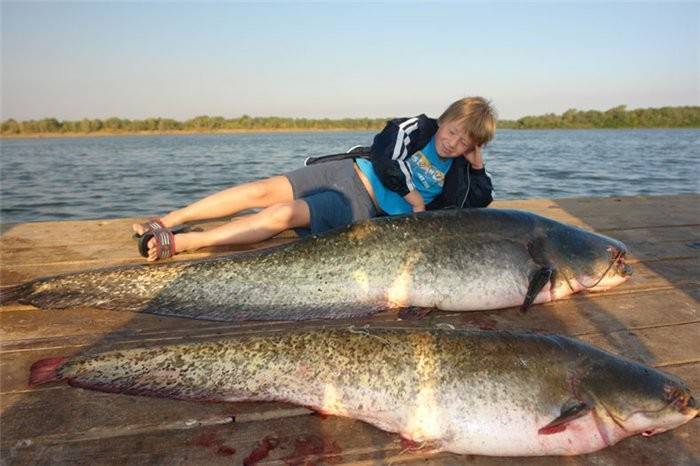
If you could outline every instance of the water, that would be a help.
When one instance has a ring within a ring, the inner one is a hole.
[[[52,220],[109,218],[159,215],[190,203],[206,195],[233,185],[278,174],[302,166],[305,156],[341,152],[356,144],[370,145],[374,132],[295,133],[104,137],[88,138],[17,139],[0,141],[0,217],[3,223]],[[633,130],[515,131],[501,130],[485,153],[486,165],[494,184],[496,199],[554,198],[590,196],[618,196],[700,192],[700,130]]]

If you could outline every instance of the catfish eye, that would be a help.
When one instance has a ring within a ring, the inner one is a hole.
[[[669,387],[665,387],[664,393],[666,400],[670,402],[675,408],[682,411],[687,408],[695,408],[695,401],[693,397],[687,392],[678,388]]]
[[[675,387],[668,385],[664,387],[664,396],[667,401],[674,401],[676,400],[683,395],[681,390],[680,390],[676,387]]]

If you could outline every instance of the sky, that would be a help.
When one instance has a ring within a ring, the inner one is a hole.
[[[135,119],[159,117],[183,120],[199,115],[238,117],[244,115],[320,118],[409,116],[424,113],[437,117],[452,100],[478,94],[492,100],[501,118],[512,119],[575,108],[604,110],[619,105],[638,108],[700,104],[700,2],[626,3],[619,2],[553,3],[389,2],[385,3],[305,2],[244,3],[232,2],[14,2],[0,1],[0,117],[23,120],[50,117],[69,120],[116,117]]]

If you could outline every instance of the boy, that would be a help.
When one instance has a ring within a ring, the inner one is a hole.
[[[133,226],[135,232],[142,236],[143,252],[152,261],[168,257],[182,251],[217,245],[254,243],[270,238],[287,229],[293,228],[302,233],[318,233],[384,214],[393,215],[443,208],[486,207],[492,200],[492,186],[483,164],[481,148],[494,137],[496,126],[496,113],[489,101],[480,97],[469,97],[453,102],[437,120],[424,116],[391,120],[375,138],[369,153],[370,160],[351,153],[347,158],[319,163],[278,176],[229,188],[155,220]],[[262,208],[258,213],[234,218],[231,222],[205,232],[173,233],[170,228],[184,223],[228,216],[249,208]]]

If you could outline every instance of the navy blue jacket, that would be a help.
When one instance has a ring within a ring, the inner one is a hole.
[[[404,197],[410,191],[411,181],[407,159],[427,145],[438,129],[437,121],[422,114],[412,118],[401,118],[390,120],[382,131],[376,135],[370,151],[373,167],[381,182],[388,188]],[[454,159],[447,173],[441,194],[426,206],[427,210],[444,208],[487,207],[492,201],[492,183],[484,169],[473,169],[463,156]]]

